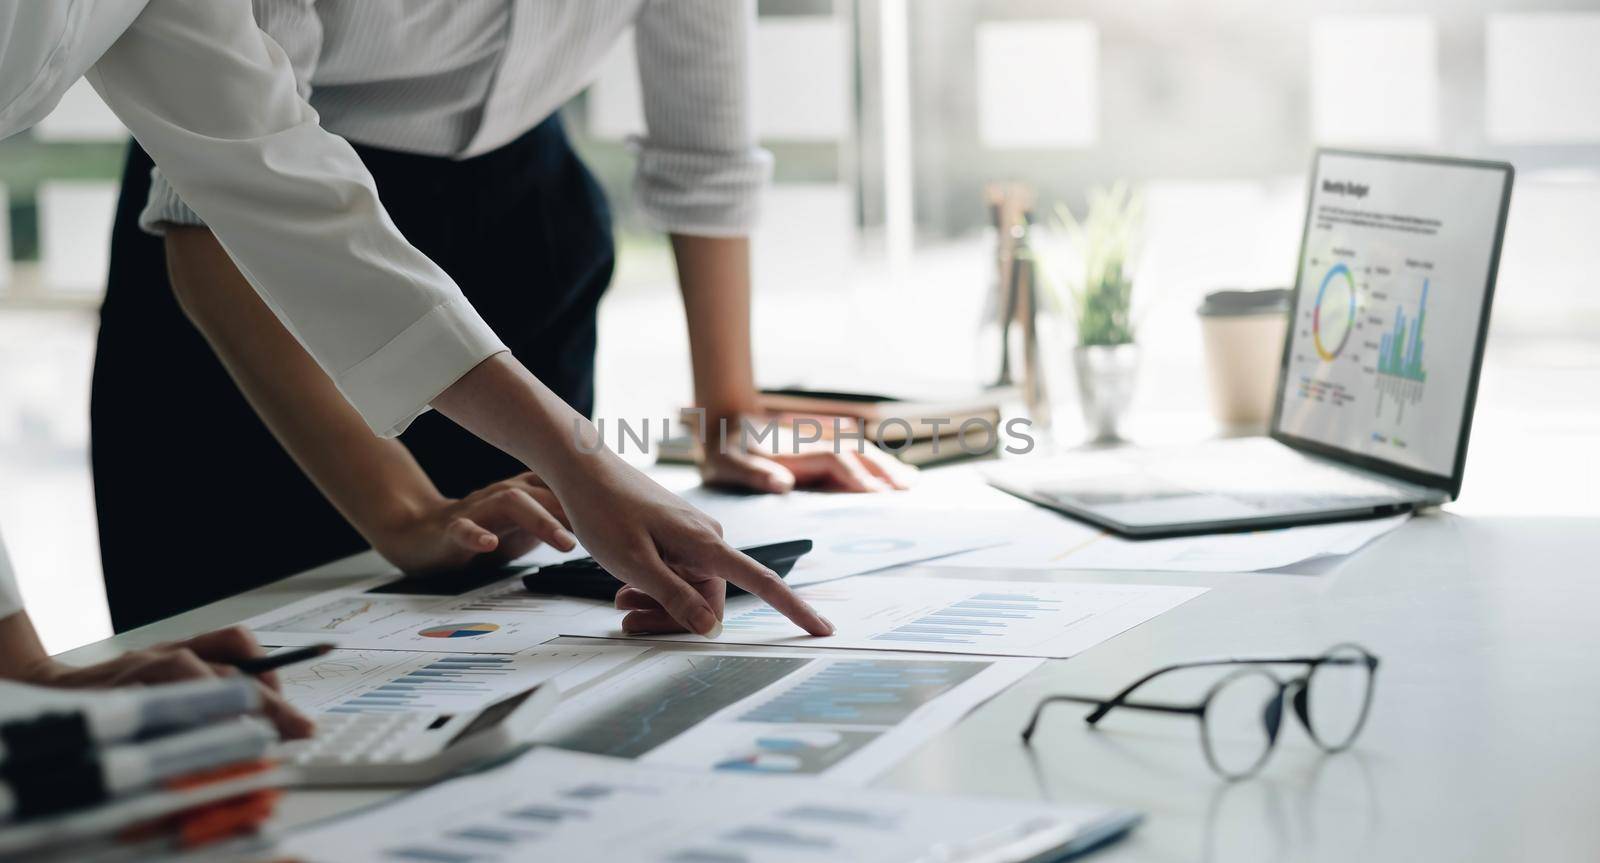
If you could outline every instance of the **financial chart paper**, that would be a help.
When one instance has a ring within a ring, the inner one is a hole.
[[[1008,581],[920,577],[861,576],[803,588],[798,592],[838,628],[834,636],[809,638],[771,607],[749,596],[728,602],[720,642],[877,650],[904,650],[964,654],[1066,658],[1155,617],[1205,592],[1205,588],[1180,586]],[[566,634],[627,639],[615,625],[599,621],[579,621],[586,628]],[[634,636],[649,640],[704,641],[698,635]]]
[[[1037,667],[1041,660],[820,651],[739,651],[687,645],[663,645],[646,658],[567,698],[539,728],[537,739],[566,749],[692,769],[767,775],[823,775],[834,781],[865,782],[882,772]]]
[[[314,863],[490,863],[536,860],[549,861],[608,860],[674,863],[892,861],[975,859],[976,853],[1004,843],[1027,843],[1029,847],[1001,859],[1056,859],[1045,854],[1074,840],[1108,836],[1134,825],[1138,816],[1124,811],[1025,801],[856,789],[813,780],[691,772],[541,748],[505,766],[458,779],[289,836],[276,849],[281,855]]]

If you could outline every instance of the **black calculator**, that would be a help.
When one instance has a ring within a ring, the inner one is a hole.
[[[532,593],[610,601],[625,584],[608,572],[590,556],[541,567],[522,576],[523,584]],[[813,543],[808,538],[773,544],[748,547],[739,550],[783,577],[789,573],[799,558],[813,549]],[[730,582],[727,586],[727,595],[732,597],[746,592]]]

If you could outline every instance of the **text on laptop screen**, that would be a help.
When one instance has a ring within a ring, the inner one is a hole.
[[[1505,174],[1492,168],[1325,153],[1320,156],[1313,185],[1277,431],[1444,477],[1453,473],[1495,243]]]

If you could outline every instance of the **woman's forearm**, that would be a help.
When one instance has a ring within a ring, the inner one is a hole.
[[[265,305],[207,228],[173,226],[166,235],[167,257],[172,286],[183,308],[210,343],[247,399],[283,446],[338,510],[374,545],[379,545],[380,534],[443,499],[436,487],[401,442],[376,437],[327,376]]]
[[[186,312],[204,334],[248,400],[280,442],[336,508],[375,546],[403,568],[417,537],[404,535],[447,501],[400,441],[376,437],[331,381],[260,299],[210,232],[205,228],[172,226],[166,237],[171,284]],[[594,429],[505,352],[481,363],[433,401],[440,411],[475,434],[532,467],[554,485],[569,477],[576,483],[586,464],[605,455],[581,451],[594,448]]]
[[[753,413],[757,410],[751,343],[751,289],[749,241],[745,238],[713,238],[674,234],[672,242],[689,331],[695,403],[713,417],[732,417],[744,413]]]
[[[430,402],[432,407],[478,437],[521,461],[555,488],[585,481],[590,465],[611,454],[599,445],[598,433],[592,423],[572,409],[508,353],[500,353],[483,361]]]
[[[18,680],[36,682],[48,675],[48,669],[54,665],[41,643],[27,611],[19,611],[0,619],[0,679]]]

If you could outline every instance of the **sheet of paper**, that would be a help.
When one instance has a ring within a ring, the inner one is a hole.
[[[817,547],[797,564],[787,580],[796,587],[918,562],[940,567],[1212,572],[1240,572],[1273,569],[1317,558],[1349,554],[1403,524],[1407,516],[1242,533],[1154,540],[1128,540],[993,489],[974,466],[957,466],[923,474],[913,490],[889,494],[859,495],[798,492],[782,496],[727,495],[695,486],[676,489],[680,496],[720,521],[731,543],[745,545],[801,538],[812,538]],[[1074,464],[1084,471],[1109,470],[1124,463],[1108,453],[1076,456]],[[565,554],[543,547],[522,560],[546,564],[585,554],[582,550]]]
[[[446,713],[477,710],[499,700],[550,680],[566,693],[647,652],[647,648],[613,643],[592,645],[553,645],[533,648],[511,655],[337,649],[313,661],[280,670],[279,677],[284,697],[306,713],[388,713],[403,712]]]
[[[322,823],[284,838],[277,849],[281,855],[314,863],[483,863],[596,860],[686,863],[830,863],[847,860],[970,860],[979,848],[999,851],[998,842],[1031,842],[1035,845],[994,859],[1055,859],[1043,852],[1075,838],[1112,835],[1137,823],[1137,815],[1115,810],[993,798],[917,794],[875,789],[855,789],[807,778],[750,776],[684,771],[541,747],[502,767],[460,778],[347,817]]]
[[[956,520],[961,536],[1002,541],[985,543],[985,547],[928,560],[927,565],[941,567],[1213,572],[1242,572],[1277,568],[1317,558],[1349,554],[1405,523],[1407,516],[1241,533],[1153,540],[1124,540],[1093,526],[1021,500],[987,485],[978,469],[968,466],[927,473],[917,487],[906,493],[856,497],[832,496],[831,510],[842,515],[862,503],[894,512],[898,518],[943,529]],[[1105,469],[1111,456],[1095,453],[1076,458],[1084,471]],[[862,518],[872,515],[869,508],[856,511]]]
[[[814,542],[813,550],[799,560],[785,579],[792,585],[799,586],[936,559],[1005,542],[1011,535],[993,521],[977,521],[953,508],[941,511],[910,505],[910,499],[900,494],[864,495],[796,491],[786,495],[733,495],[697,486],[678,490],[678,495],[722,524],[726,540],[737,548],[806,538]],[[545,565],[589,554],[581,549],[563,553],[542,546],[517,562]]]
[[[330,641],[343,648],[437,652],[512,654],[534,647],[570,630],[595,625],[617,626],[623,615],[608,604],[583,600],[529,595],[517,576],[454,596],[422,596],[370,593],[370,589],[394,580],[394,575],[360,581],[251,618],[244,623],[264,645],[289,646]]]
[[[719,521],[728,540],[738,546],[805,538],[813,540],[814,549],[799,560],[786,579],[791,585],[800,586],[935,559],[1004,542],[1009,536],[990,522],[976,522],[957,511],[934,512],[908,505],[903,494],[868,495],[807,492],[760,496],[725,494],[699,487],[680,493],[686,500]]]
[[[648,657],[570,697],[539,727],[537,739],[568,749],[692,769],[771,774],[817,774],[836,781],[865,783],[1041,664],[1037,659],[918,656],[902,654],[819,653],[815,651],[736,651],[663,645]]]
[[[749,596],[729,601],[719,642],[852,649],[926,651],[962,654],[1066,658],[1153,618],[1206,591],[1203,587],[1035,582],[919,577],[866,576],[803,588],[799,594],[837,626],[835,636],[809,637],[771,608]],[[615,625],[582,620],[590,626],[567,634],[599,637],[702,642],[698,635],[625,636]]]
[[[1075,521],[1042,512],[1024,521],[1029,527],[1010,543],[942,558],[930,565],[959,568],[1091,569],[1206,572],[1246,572],[1278,568],[1318,558],[1350,554],[1406,522],[1407,514],[1385,518],[1251,532],[1146,540],[1127,540]]]

